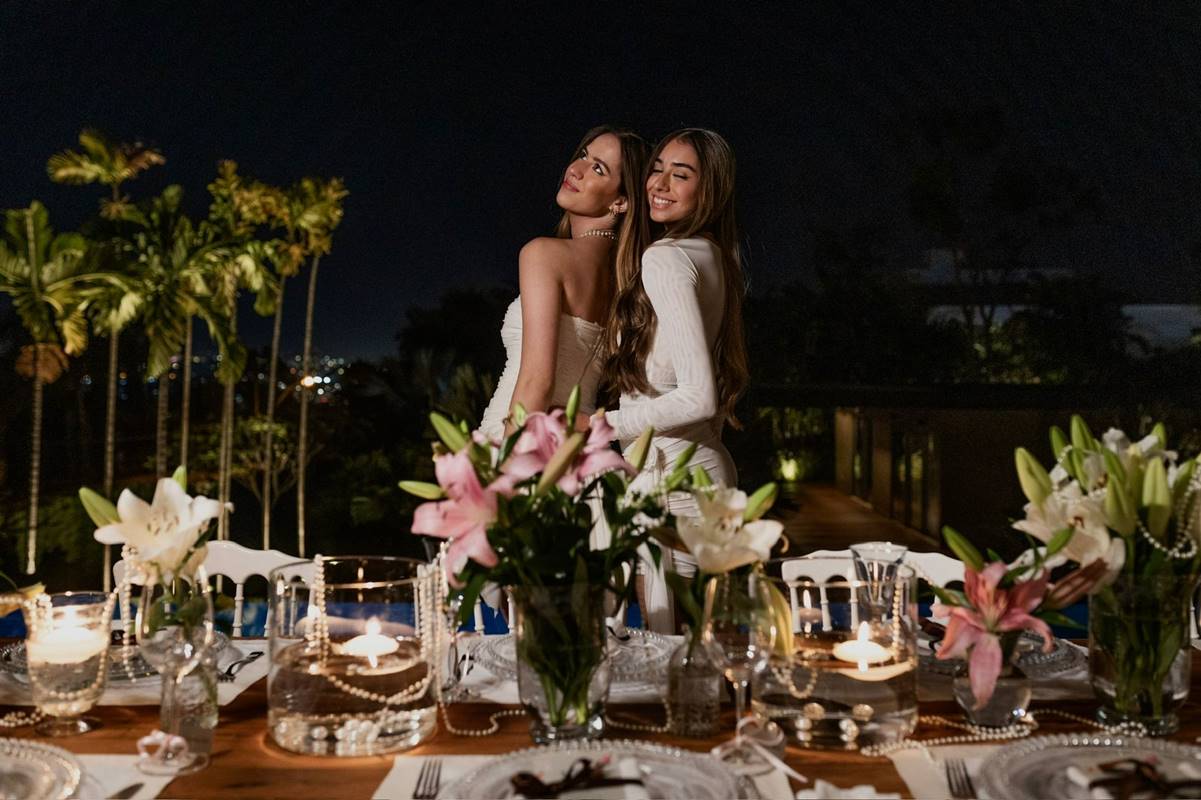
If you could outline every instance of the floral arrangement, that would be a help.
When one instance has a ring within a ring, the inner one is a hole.
[[[1134,443],[1122,430],[1110,429],[1097,440],[1080,416],[1072,416],[1069,434],[1054,426],[1049,434],[1056,463],[1049,472],[1025,449],[1016,450],[1017,472],[1027,500],[1026,517],[1013,526],[1046,543],[1066,529],[1074,533],[1060,555],[1083,565],[1097,559],[1106,565],[1106,577],[1093,588],[1090,600],[1090,667],[1094,688],[1104,704],[1098,715],[1112,723],[1136,722],[1150,732],[1165,733],[1175,728],[1175,711],[1187,693],[1189,654],[1187,648],[1191,597],[1201,574],[1201,503],[1198,499],[1201,477],[1196,458],[1181,462],[1176,451],[1168,449],[1165,425],[1157,423],[1148,435]]]
[[[997,679],[1012,659],[1022,631],[1033,631],[1043,637],[1045,652],[1053,647],[1053,638],[1049,624],[1074,625],[1061,611],[1083,597],[1105,574],[1105,564],[1099,559],[1071,572],[1052,586],[1049,581],[1048,561],[1064,550],[1075,534],[1069,527],[1053,536],[1046,547],[1029,550],[1011,565],[990,550],[988,560],[961,534],[947,526],[944,536],[949,546],[965,564],[965,587],[962,592],[937,586],[933,588],[939,600],[931,610],[936,617],[949,617],[945,635],[936,655],[941,660],[967,657],[970,683],[977,710],[985,707],[993,695]]]

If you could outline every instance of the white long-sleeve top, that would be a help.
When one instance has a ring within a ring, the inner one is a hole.
[[[693,442],[700,444],[692,463],[706,467],[713,479],[734,486],[736,479],[733,464],[720,439],[723,423],[719,414],[713,350],[724,314],[725,294],[722,260],[719,248],[707,238],[697,237],[679,240],[663,239],[653,244],[643,255],[641,280],[658,318],[655,335],[645,364],[649,393],[622,393],[618,410],[607,415],[623,444],[628,444],[650,425],[656,430],[654,442],[667,466],[677,454]]]

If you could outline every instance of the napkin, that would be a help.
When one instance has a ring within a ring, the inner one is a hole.
[[[988,744],[984,745],[949,745],[924,749],[913,747],[893,752],[888,755],[913,796],[927,800],[948,800],[951,796],[945,777],[944,761],[951,758],[963,759],[974,784],[979,789],[978,773],[983,761],[1002,745]]]
[[[373,794],[373,800],[402,800],[413,796],[419,771],[427,758],[438,758],[442,763],[440,786],[444,788],[475,768],[489,760],[495,756],[470,756],[436,755],[427,757],[411,755],[402,755],[394,758],[392,768]]]
[[[129,755],[76,755],[85,772],[75,797],[79,800],[102,800],[112,797],[126,787],[141,783],[143,787],[131,797],[135,800],[150,800],[157,797],[173,779],[173,776],[155,776],[143,774],[136,768],[137,756]]]
[[[859,785],[848,788],[841,788],[818,778],[812,788],[799,791],[796,795],[796,800],[899,800],[900,795],[896,793],[879,794],[873,785]],[[915,798],[921,796],[915,794]]]
[[[128,706],[159,705],[161,701],[161,679],[158,675],[131,681],[109,682],[97,705],[124,705]],[[250,686],[265,676],[269,670],[269,657],[265,655],[242,667],[232,682],[219,682],[218,687],[218,705],[227,705]],[[28,684],[18,680],[12,673],[0,673],[0,705],[32,705],[32,698]],[[218,671],[255,650],[268,651],[267,639],[239,639],[233,641],[221,652],[218,663]]]

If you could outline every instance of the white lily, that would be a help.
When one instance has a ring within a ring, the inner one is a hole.
[[[1132,444],[1125,432],[1115,428],[1110,428],[1103,434],[1102,439],[1104,446],[1118,455],[1123,467],[1129,468],[1133,458],[1139,458],[1145,461],[1155,457],[1164,458],[1168,464],[1175,464],[1179,454],[1175,451],[1164,450],[1164,445],[1155,434],[1150,434]]]
[[[748,499],[746,493],[735,488],[718,486],[693,492],[701,515],[694,518],[678,518],[677,532],[697,561],[699,571],[710,574],[723,574],[746,564],[768,560],[771,549],[782,533],[784,527],[780,522],[763,519],[744,523],[743,518]]]
[[[1069,527],[1075,530],[1069,541],[1049,563],[1054,566],[1068,560],[1084,565],[1101,558],[1107,565],[1110,574],[1115,574],[1123,565],[1125,558],[1125,545],[1121,539],[1110,534],[1105,513],[1103,498],[1084,494],[1077,482],[1073,481],[1049,494],[1040,505],[1027,503],[1025,507],[1026,519],[1014,523],[1013,527],[1026,533],[1045,544],[1059,531]]]
[[[165,582],[177,577],[190,578],[204,561],[206,547],[196,545],[211,521],[220,514],[220,502],[201,496],[191,497],[173,478],[163,478],[158,481],[153,499],[150,505],[127,489],[122,492],[117,502],[117,511],[120,521],[97,528],[93,537],[102,544],[127,545],[130,549],[128,556],[135,565],[159,574]]]

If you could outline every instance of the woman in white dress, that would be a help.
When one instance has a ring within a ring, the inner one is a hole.
[[[655,429],[647,470],[664,471],[692,444],[698,445],[691,464],[704,467],[715,482],[736,486],[736,469],[720,437],[725,422],[738,426],[733,407],[749,380],[742,317],[744,287],[734,209],[735,159],[731,148],[719,134],[703,129],[686,129],[667,135],[652,152],[645,197],[619,245],[615,310],[604,339],[606,379],[621,393],[619,408],[608,417],[625,446],[649,426]],[[661,572],[647,569],[640,600],[648,626],[657,631],[674,629],[670,597]],[[664,568],[692,575],[696,565],[685,552],[664,553]],[[672,497],[670,510],[678,516],[696,516],[696,504],[689,496]]]
[[[573,386],[580,384],[580,411],[588,415],[594,410],[601,365],[596,355],[615,287],[614,244],[630,225],[629,202],[639,196],[649,145],[638,135],[615,127],[603,126],[589,130],[563,174],[555,201],[564,212],[554,237],[538,237],[525,245],[519,255],[520,295],[509,307],[500,330],[508,359],[481,421],[480,432],[496,442],[512,429],[508,422],[513,406],[518,402],[528,411],[543,411],[566,404]]]

